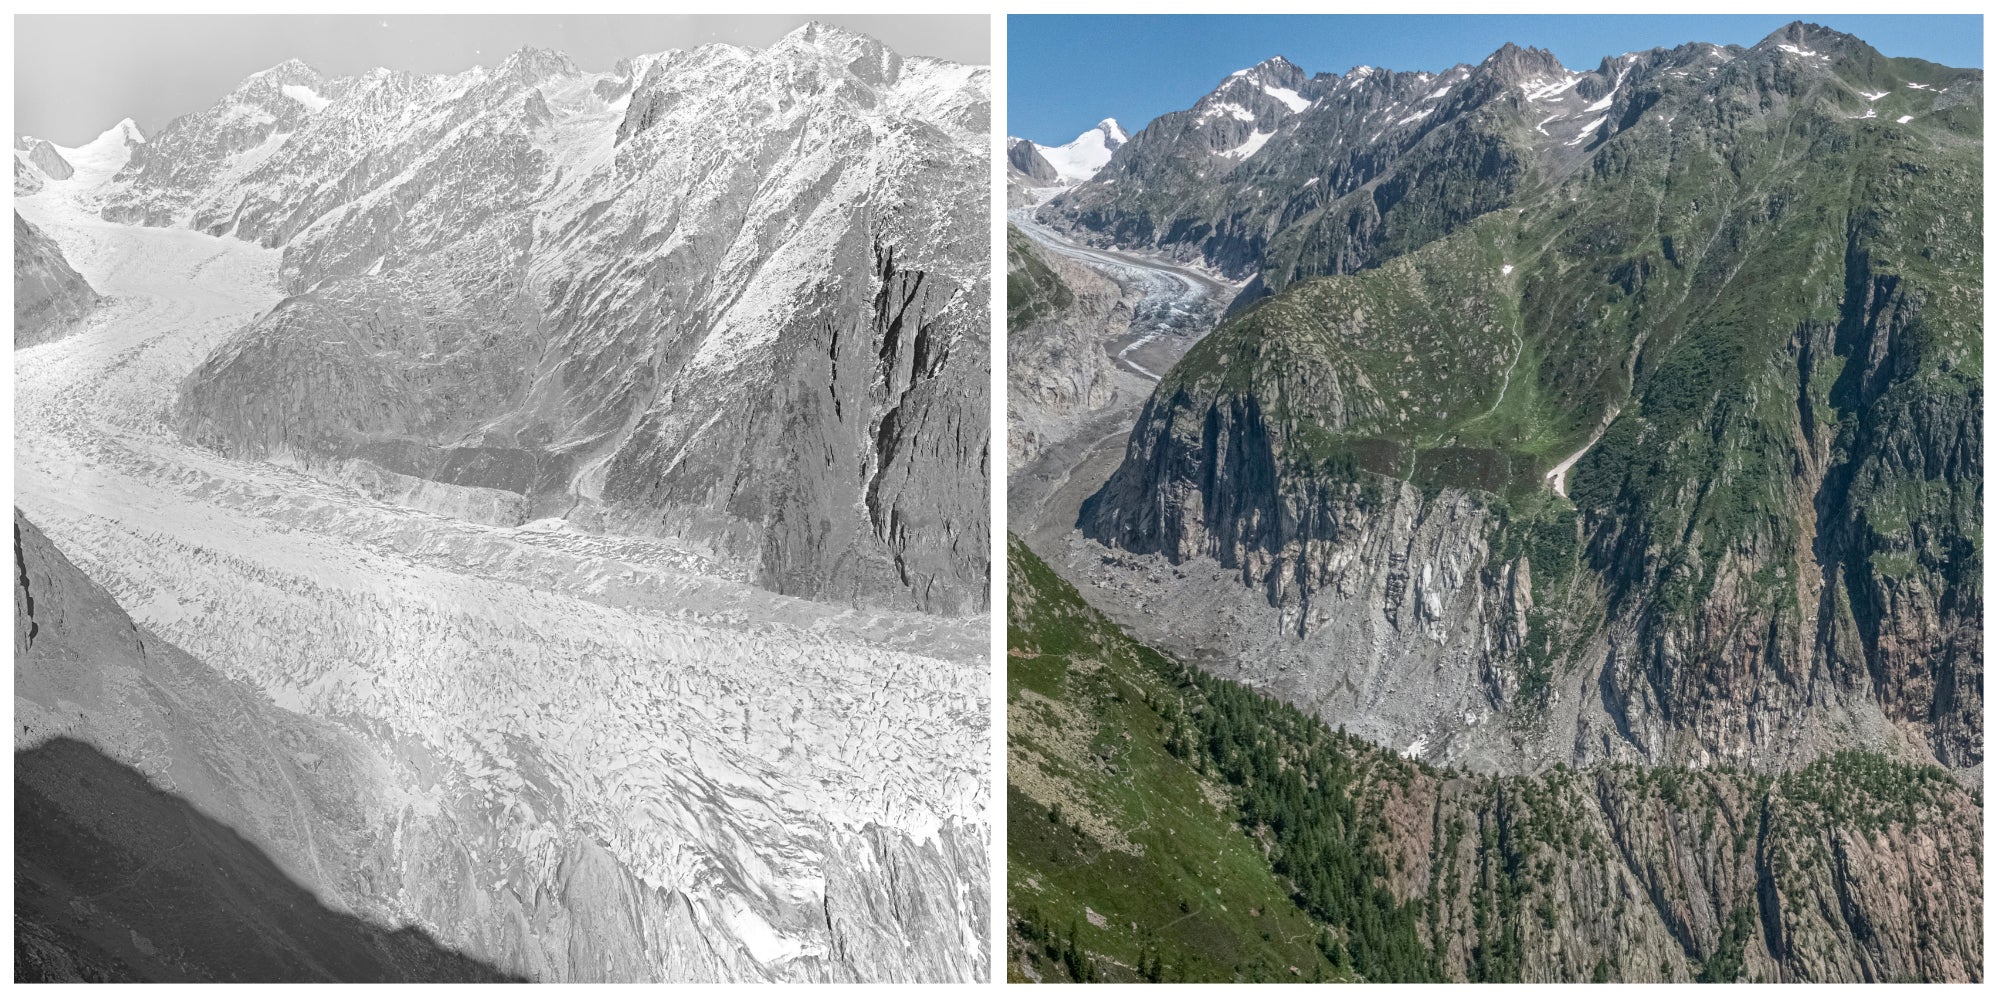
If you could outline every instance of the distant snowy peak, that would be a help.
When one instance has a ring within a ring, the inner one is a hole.
[[[1128,136],[1115,119],[1106,118],[1068,144],[1054,147],[1036,145],[1036,150],[1065,183],[1082,183],[1090,180],[1109,162],[1114,152],[1128,141]]]
[[[1308,89],[1309,78],[1302,69],[1281,56],[1275,56],[1252,67],[1238,70],[1226,77],[1210,95],[1213,100],[1243,102],[1243,98],[1267,97],[1276,100],[1291,114],[1304,110],[1312,102],[1302,92]]]
[[[128,116],[101,134],[88,145],[95,146],[101,143],[118,145],[128,147],[146,143],[148,140],[134,120]]]
[[[495,78],[509,80],[527,86],[536,86],[547,80],[581,75],[581,71],[567,55],[552,49],[524,46],[505,59],[494,74]]]
[[[134,150],[146,144],[147,139],[133,120],[128,116],[90,141],[73,149],[57,147],[63,158],[75,168],[96,180],[101,180],[125,166],[132,157]]]

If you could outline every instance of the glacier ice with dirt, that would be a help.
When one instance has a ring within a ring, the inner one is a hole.
[[[497,69],[432,78],[384,70],[336,81],[291,61],[253,77],[219,104],[144,138],[129,121],[62,157],[75,169],[16,202],[104,300],[67,338],[16,352],[16,505],[140,624],[277,705],[340,726],[393,764],[372,775],[382,838],[367,864],[401,873],[390,896],[341,902],[411,925],[509,973],[544,980],[972,980],[987,976],[986,351],[986,69],[896,55],[867,37],[809,24],[762,52],[722,45],[631,59],[609,73],[584,73],[558,54],[523,50]]]

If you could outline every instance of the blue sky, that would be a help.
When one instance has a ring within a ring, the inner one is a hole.
[[[1012,15],[1008,22],[1008,133],[1051,145],[1065,143],[1105,117],[1115,117],[1132,133],[1160,114],[1189,106],[1230,72],[1281,54],[1307,71],[1344,73],[1356,65],[1437,72],[1459,63],[1476,63],[1506,42],[1549,49],[1572,69],[1594,68],[1603,56],[1695,41],[1749,46],[1793,19],[1812,21],[1858,36],[1888,56],[1914,56],[1957,67],[1982,67],[1982,26],[1979,16],[1846,15],[1416,16],[1374,15],[1305,16],[1116,16]]]

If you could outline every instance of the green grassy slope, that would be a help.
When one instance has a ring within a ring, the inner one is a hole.
[[[1160,671],[1158,657],[1128,640],[1020,544],[1010,538],[1008,706],[1010,979],[1062,980],[1311,981],[1335,975],[1315,945],[1318,927],[1297,908],[1271,870],[1264,845],[1238,828],[1227,790],[1166,748],[1178,692]]]

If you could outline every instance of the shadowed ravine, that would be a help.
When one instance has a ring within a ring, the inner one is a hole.
[[[232,828],[86,743],[60,736],[15,755],[15,941],[16,982],[311,981],[362,982],[521,981],[442,945],[419,927],[388,928],[327,907],[313,891],[293,881],[265,851]]]

